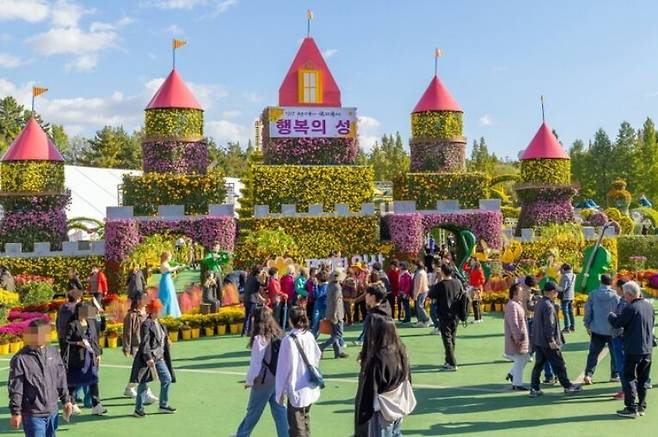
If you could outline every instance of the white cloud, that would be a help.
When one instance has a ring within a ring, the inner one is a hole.
[[[322,52],[322,56],[326,59],[333,57],[334,55],[338,53],[338,49],[327,49]]]
[[[208,7],[213,7],[214,11],[214,15],[220,14],[225,12],[232,7],[238,5],[238,0],[142,0],[140,5],[147,7],[154,7],[159,9],[180,10],[191,10],[199,6]]]
[[[9,54],[4,53],[0,53],[0,67],[9,68],[15,68],[23,64],[23,61],[19,58]]]
[[[54,27],[77,27],[80,20],[83,16],[94,12],[93,11],[85,8],[82,5],[64,0],[57,0],[52,7],[52,15],[51,20]]]
[[[81,72],[86,72],[91,71],[97,66],[98,58],[96,54],[92,54],[90,55],[82,55],[66,65],[66,70],[73,70]]]
[[[206,123],[206,127],[207,135],[213,138],[218,145],[224,145],[228,142],[239,142],[243,147],[247,145],[249,138],[250,131],[245,126],[226,120],[220,120],[216,121],[211,121]]]
[[[241,116],[242,114],[243,113],[239,110],[227,110],[222,112],[222,117],[225,118],[236,118]]]
[[[366,152],[370,151],[376,142],[380,141],[381,134],[380,129],[382,124],[376,119],[369,116],[358,116],[358,128],[359,144],[362,149]]]
[[[481,126],[485,126],[486,127],[491,126],[495,123],[489,114],[484,114],[483,116],[479,118],[479,122]]]
[[[197,99],[203,108],[206,110],[212,109],[217,101],[227,96],[228,93],[223,85],[215,84],[203,84],[192,82],[186,82],[193,94]],[[163,82],[165,78],[156,78],[148,81],[145,86],[146,90],[146,94],[151,96],[155,94],[155,93]]]
[[[7,20],[21,20],[33,23],[42,21],[46,19],[49,13],[49,6],[44,0],[0,0],[0,21]]]
[[[215,9],[215,14],[221,14],[225,12],[234,6],[237,6],[238,2],[238,0],[222,0],[217,3]]]
[[[175,35],[180,35],[185,33],[183,28],[176,24],[172,24],[166,28],[166,32]]]

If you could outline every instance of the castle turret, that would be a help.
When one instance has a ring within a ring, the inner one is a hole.
[[[521,205],[521,211],[518,222],[517,233],[523,228],[530,228],[549,224],[570,222],[575,219],[573,207],[571,201],[576,192],[575,188],[571,184],[571,167],[570,158],[557,139],[546,122],[543,122],[530,143],[520,157],[521,181],[515,188]]]
[[[1,162],[0,183],[0,199],[4,212],[0,227],[0,243],[21,243],[24,250],[32,250],[35,242],[49,242],[54,250],[60,249],[63,241],[67,240],[67,227],[65,210],[71,199],[70,192],[65,188],[64,171],[64,159],[52,141],[34,118],[31,118],[4,155]]]
[[[411,115],[411,131],[412,137],[410,141],[411,161],[411,172],[448,172],[463,171],[465,167],[465,160],[466,140],[463,134],[463,111],[459,105],[436,74],[416,105]]]

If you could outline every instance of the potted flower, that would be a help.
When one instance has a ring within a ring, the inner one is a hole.
[[[9,343],[10,343],[8,334],[0,334],[0,355],[5,355],[9,354]]]
[[[190,316],[189,320],[189,324],[191,329],[191,338],[193,339],[197,339],[200,337],[200,333],[202,322],[202,316],[198,314],[195,314]]]
[[[113,324],[108,324],[106,330],[106,340],[108,348],[118,348],[118,339],[119,335],[122,330],[122,324],[118,323]]]
[[[181,327],[180,329],[182,340],[190,340],[192,335],[191,332],[192,332],[191,327],[188,323],[189,322],[181,322]]]
[[[167,328],[169,340],[173,343],[178,341],[179,337],[179,331],[181,327],[181,322],[177,319],[170,317],[165,317],[161,319],[161,323]]]
[[[19,351],[21,347],[20,344],[20,337],[17,335],[7,334],[8,344],[8,353],[10,354],[15,353]]]
[[[242,323],[244,319],[242,311],[236,308],[237,309],[231,309],[229,315],[230,330],[231,334],[240,334],[242,327],[243,323]]]
[[[215,335],[215,327],[217,322],[216,319],[216,314],[208,314],[206,315],[200,316],[202,319],[202,324],[204,331],[204,335],[207,337],[211,337]]]

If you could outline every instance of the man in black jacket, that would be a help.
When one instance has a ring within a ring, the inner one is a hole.
[[[73,409],[67,385],[66,370],[59,354],[55,348],[47,346],[50,336],[50,328],[48,322],[41,319],[36,319],[31,322],[24,332],[23,337],[26,344],[11,360],[8,386],[9,392],[10,427],[18,429],[23,422],[23,428],[26,436],[36,435],[55,436],[58,423],[58,399],[64,404],[64,417],[67,421]]]
[[[445,363],[440,369],[444,371],[457,371],[457,365],[454,353],[458,321],[455,309],[455,304],[463,291],[462,283],[458,280],[453,278],[453,269],[447,264],[442,264],[440,268],[444,278],[430,289],[429,294],[430,299],[437,301],[437,310],[439,322],[439,328],[444,346],[445,352]]]
[[[565,394],[573,394],[581,391],[581,386],[572,384],[568,377],[565,362],[560,350],[563,343],[554,302],[557,295],[557,285],[549,280],[544,286],[542,299],[534,307],[533,329],[531,341],[535,351],[535,363],[532,371],[530,397],[537,397],[544,394],[540,389],[540,375],[547,360],[550,364],[564,390]]]
[[[654,314],[652,305],[645,301],[641,296],[640,286],[632,280],[623,285],[624,297],[627,303],[619,317],[614,313],[609,314],[608,321],[615,328],[623,328],[624,358],[623,387],[625,408],[616,412],[618,416],[629,418],[635,418],[639,416],[644,416],[646,408],[646,384],[650,376],[653,341]]]

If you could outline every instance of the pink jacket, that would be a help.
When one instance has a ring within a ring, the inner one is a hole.
[[[525,312],[522,305],[514,300],[510,300],[505,307],[504,325],[505,345],[505,354],[510,355],[525,354],[529,352],[529,339],[527,325],[525,318]]]
[[[280,279],[281,291],[288,295],[288,302],[293,302],[295,297],[294,278],[291,274],[286,274]]]
[[[404,295],[408,297],[412,297],[413,291],[413,276],[407,271],[405,271],[400,274],[399,281],[399,289],[400,295]]]

